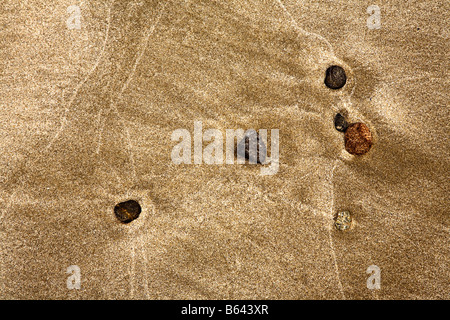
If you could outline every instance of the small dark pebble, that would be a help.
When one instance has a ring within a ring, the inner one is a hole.
[[[337,130],[341,132],[345,132],[348,127],[348,123],[345,118],[341,113],[337,113],[334,119],[334,125],[336,129]]]
[[[343,68],[339,66],[330,66],[326,71],[325,80],[324,82],[327,87],[331,89],[339,89],[343,87],[346,83],[347,78],[345,72]]]
[[[126,224],[138,218],[141,212],[141,207],[137,201],[133,200],[127,200],[129,201],[122,202],[116,205],[114,209],[114,212],[117,219],[121,222]]]
[[[237,155],[244,158],[250,162],[248,163],[257,164],[255,163],[261,164],[265,162],[266,158],[266,147],[260,138],[258,133],[256,131],[252,131],[247,133],[244,137],[239,143],[237,147]],[[256,148],[250,148],[251,144],[256,143]],[[242,145],[245,143],[245,146]],[[244,153],[241,151],[244,150]]]

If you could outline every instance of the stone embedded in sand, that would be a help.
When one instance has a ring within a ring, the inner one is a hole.
[[[369,151],[373,143],[373,138],[371,133],[368,127],[363,123],[354,123],[349,126],[345,132],[344,141],[345,139],[345,148],[348,153],[355,155],[363,155]]]
[[[349,211],[341,211],[343,212],[338,212],[335,219],[335,226],[338,230],[343,231],[350,229],[352,221],[351,215]]]
[[[346,75],[345,71],[342,67],[338,66],[330,66],[326,71],[325,80],[324,82],[327,87],[331,89],[339,89],[343,87],[346,83],[347,78]]]
[[[249,161],[249,163],[254,164],[258,163],[259,164],[265,163],[266,159],[266,153],[267,155],[266,147],[259,135],[256,131],[253,130],[245,134],[244,138],[240,141],[237,147],[237,155]]]
[[[138,218],[141,212],[141,207],[137,201],[133,200],[127,200],[129,201],[122,202],[116,205],[114,209],[114,212],[117,219],[123,223],[129,223],[134,220]]]
[[[345,118],[341,113],[337,113],[334,119],[334,123],[336,130],[340,131],[341,132],[345,132],[348,127],[348,124]]]

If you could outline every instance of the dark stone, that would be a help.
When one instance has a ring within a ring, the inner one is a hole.
[[[244,138],[238,143],[237,149],[237,153],[238,157],[244,158],[250,162],[248,163],[254,164],[258,163],[261,164],[266,161],[266,154],[267,154],[265,145],[260,138],[258,133],[254,129],[245,134]]]
[[[343,87],[346,83],[347,78],[345,72],[343,68],[339,66],[330,66],[326,71],[325,80],[324,82],[327,87],[331,89],[339,89]]]
[[[126,224],[138,218],[142,210],[141,207],[137,201],[133,200],[127,200],[129,201],[122,202],[116,205],[114,209],[114,212],[117,219],[121,222]]]
[[[345,118],[341,113],[337,113],[334,119],[334,125],[337,131],[344,132],[346,131],[348,127],[348,123]]]

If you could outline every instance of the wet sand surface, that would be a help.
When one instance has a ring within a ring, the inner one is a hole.
[[[354,0],[325,2],[284,0],[258,1],[91,1],[81,4],[81,29],[68,29],[66,22],[71,1],[4,1],[0,5],[0,149],[0,299],[448,299],[449,265],[448,17],[449,4],[444,1],[388,1],[381,6],[381,29],[369,30],[366,23],[368,2]],[[250,129],[279,129],[279,171],[273,175],[260,175],[260,165],[174,164],[171,158],[173,130],[186,129],[193,135],[194,121],[202,121],[203,130]],[[373,147],[365,154],[357,157],[345,151],[344,134],[334,128],[334,116],[342,111],[350,123],[363,122],[373,135]],[[135,199],[143,209],[138,218],[128,224],[120,223],[113,212],[116,204]],[[324,86],[325,70],[333,64],[343,67],[348,81],[339,91]],[[81,290],[68,290],[66,269],[73,264],[81,268]],[[373,264],[381,268],[381,290],[368,290],[366,269]],[[352,215],[352,227],[343,233],[334,227],[334,216],[343,209]]]

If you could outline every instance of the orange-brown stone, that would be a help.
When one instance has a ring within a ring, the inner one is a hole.
[[[363,123],[354,123],[349,126],[345,132],[345,148],[350,154],[357,155],[362,155],[368,152],[373,144],[373,138],[371,133],[368,127]]]

